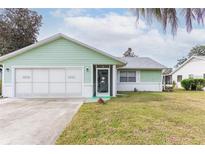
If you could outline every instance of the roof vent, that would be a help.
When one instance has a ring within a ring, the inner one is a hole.
[[[128,48],[128,50],[123,53],[123,57],[137,57],[133,51],[132,52],[132,48]]]

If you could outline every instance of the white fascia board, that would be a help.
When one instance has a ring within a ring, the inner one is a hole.
[[[191,57],[184,62],[184,63],[174,70],[169,74],[167,75],[172,75],[180,69],[185,65],[191,60],[194,58],[198,58],[204,60],[205,60],[205,59],[195,56],[191,56]]]

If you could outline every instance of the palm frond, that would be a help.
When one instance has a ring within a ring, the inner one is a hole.
[[[168,14],[168,10],[169,9],[165,8],[163,9],[162,10],[162,24],[164,32],[166,32],[167,24]]]
[[[171,31],[174,36],[177,32],[178,24],[178,19],[176,9],[170,8],[168,10],[168,21],[171,27]]]
[[[202,10],[201,8],[197,8],[193,9],[193,11],[196,16],[196,17],[198,24],[199,24],[203,23]]]
[[[137,8],[136,10],[137,18],[138,21],[140,16],[146,20],[148,24],[149,23],[152,23],[152,19],[154,18],[158,20],[159,21],[161,21],[161,15],[162,17],[161,13],[161,9],[159,8],[155,9],[157,8]]]
[[[170,25],[172,35],[176,35],[178,27],[178,23],[180,18],[178,17],[180,16],[185,19],[185,23],[187,32],[191,32],[192,28],[193,28],[193,24],[195,21],[199,24],[204,24],[205,10],[204,8],[186,8],[182,9],[170,8],[138,8],[137,10],[136,8],[137,16],[137,21],[138,21],[140,17],[144,18],[148,24],[152,24],[153,20],[159,21],[158,22],[163,25],[162,26],[165,33]],[[181,11],[178,11],[179,10]]]

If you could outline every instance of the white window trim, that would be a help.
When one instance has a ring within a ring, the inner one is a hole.
[[[136,83],[140,83],[141,79],[141,76],[140,71],[136,71]],[[138,75],[138,79],[137,77]]]
[[[176,79],[179,84],[183,79],[183,75],[177,75],[177,79]],[[181,76],[182,77],[180,82],[179,80],[178,82],[178,76]]]
[[[118,77],[119,75],[118,79],[119,83],[140,83],[140,71],[136,70],[121,70],[120,69],[119,73]],[[136,81],[134,82],[121,82],[120,79],[121,75],[120,77],[121,71],[126,71],[127,72],[131,71],[135,71],[136,77],[135,75]]]

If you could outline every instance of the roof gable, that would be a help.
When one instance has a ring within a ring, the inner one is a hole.
[[[188,59],[181,65],[171,72],[170,75],[171,75],[178,71],[179,70],[188,63],[192,60],[195,59],[205,60],[205,56],[193,56]]]
[[[95,48],[83,43],[69,37],[63,34],[59,33],[59,34],[54,35],[48,38],[43,40],[36,43],[23,48],[8,54],[1,57],[0,58],[0,62],[4,61],[11,58],[22,54],[32,50],[33,49],[37,48],[50,43],[57,40],[62,38],[68,41],[72,42],[85,48],[90,49],[90,50],[102,55],[106,57],[116,61],[121,64],[125,64],[126,63],[122,60],[109,54]]]

